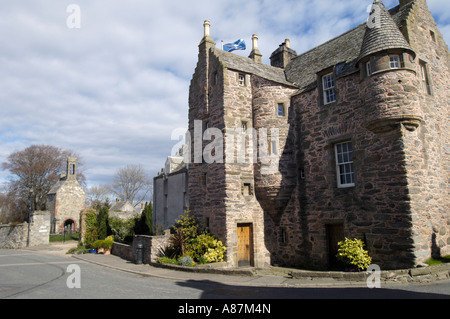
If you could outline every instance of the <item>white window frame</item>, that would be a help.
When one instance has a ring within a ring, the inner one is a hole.
[[[241,73],[239,73],[238,76],[238,82],[239,86],[245,86],[245,75]]]
[[[394,56],[390,56],[390,68],[393,69],[399,69],[401,65],[400,56],[398,55],[392,55]]]
[[[330,104],[331,103],[336,102],[336,95],[335,86],[336,86],[334,74],[330,73],[323,76],[322,75],[323,96],[324,105]]]
[[[355,174],[353,158],[353,147],[351,141],[344,142],[335,144],[335,152],[336,166],[337,182],[338,188],[346,188],[355,186]],[[350,180],[346,179],[350,178]],[[350,150],[349,146],[350,144]]]

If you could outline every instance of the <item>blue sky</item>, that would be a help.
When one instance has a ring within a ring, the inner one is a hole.
[[[0,142],[0,162],[4,162],[8,154],[34,144],[48,144],[78,152],[83,157],[88,186],[110,182],[118,169],[129,164],[141,164],[152,177],[163,165],[172,148],[178,142],[171,139],[172,130],[187,127],[189,83],[197,62],[198,45],[203,35],[203,20],[211,20],[211,34],[219,47],[220,41],[231,42],[243,37],[247,43],[248,51],[236,53],[249,56],[252,34],[257,33],[264,63],[269,63],[270,54],[288,37],[291,41],[291,47],[300,54],[364,22],[369,14],[365,11],[372,1],[350,0],[343,1],[325,0],[195,0],[19,0],[0,3]],[[428,0],[429,7],[435,17],[447,43],[450,43],[450,0]],[[77,4],[81,10],[81,29],[68,29],[66,22],[69,15],[66,10],[70,4]],[[385,5],[390,8],[398,4],[398,0],[385,0]],[[0,171],[0,181],[7,177],[7,172]]]

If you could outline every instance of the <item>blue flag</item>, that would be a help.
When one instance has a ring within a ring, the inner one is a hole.
[[[223,46],[223,50],[229,52],[231,52],[235,50],[246,50],[246,45],[244,40],[242,39],[240,39],[233,43],[224,44]]]

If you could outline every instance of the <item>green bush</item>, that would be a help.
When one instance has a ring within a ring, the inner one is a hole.
[[[192,242],[198,234],[198,226],[197,222],[194,217],[190,215],[190,210],[186,210],[184,216],[180,216],[180,219],[176,220],[176,224],[172,228],[172,235],[170,241],[171,249],[175,254],[175,256],[183,256],[190,246]]]
[[[337,257],[342,261],[348,265],[354,266],[361,270],[365,270],[371,264],[372,260],[368,253],[364,248],[364,244],[362,240],[358,239],[351,239],[345,238],[345,240],[338,243],[339,247]]]
[[[196,220],[191,214],[190,210],[186,210],[184,216],[182,215],[177,221],[176,219],[176,223],[173,227],[173,231],[174,233],[181,232],[181,235],[184,241],[188,241],[193,239],[194,238],[198,235],[198,224]]]
[[[193,266],[195,264],[193,258],[191,256],[187,255],[184,256],[179,259],[179,264],[183,266]]]
[[[131,218],[124,220],[118,217],[109,217],[108,221],[112,234],[114,238],[117,242],[124,243],[126,237],[134,235],[135,219]]]
[[[216,240],[215,237],[209,234],[201,234],[194,238],[188,246],[188,250],[193,258],[198,261],[202,263],[207,262],[218,262],[223,261],[224,254],[226,250],[221,241]]]
[[[92,245],[98,238],[98,229],[97,212],[93,210],[91,210],[86,213],[86,220],[85,218],[86,226],[86,232],[84,240],[84,246],[87,248],[93,248]]]
[[[178,263],[177,259],[172,258],[165,256],[163,256],[158,258],[158,262],[162,263],[163,264],[169,264],[178,265]]]
[[[92,246],[96,249],[102,248],[106,250],[110,250],[112,247],[114,240],[113,241],[113,236],[109,236],[103,240],[101,240],[101,239],[94,242]]]
[[[209,263],[218,262],[222,262],[224,259],[224,255],[226,251],[226,248],[221,241],[216,241],[215,246],[214,248],[208,248],[208,250],[203,256],[206,260]]]
[[[109,226],[108,221],[109,209],[105,206],[99,210],[98,216],[97,214],[98,228],[98,238],[101,239],[105,239],[108,235],[108,230]]]
[[[207,263],[223,261],[226,248],[221,241],[218,240],[213,236],[207,233],[199,234],[199,227],[197,222],[194,217],[190,215],[190,210],[186,211],[184,216],[180,216],[180,218],[172,229],[172,233],[170,246],[166,251],[166,256],[173,258],[182,257],[189,255],[194,260],[202,264]]]

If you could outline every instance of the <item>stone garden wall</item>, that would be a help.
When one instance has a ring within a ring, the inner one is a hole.
[[[146,264],[156,263],[158,258],[162,255],[162,251],[169,245],[170,236],[169,232],[162,236],[147,236],[141,235],[135,236],[132,245],[128,245],[114,242],[112,250],[112,254],[127,260],[134,262],[137,260],[137,245],[142,243],[143,247],[143,263]]]
[[[0,249],[20,249],[26,247],[28,234],[28,223],[26,223],[11,225],[0,225]],[[49,243],[50,219],[50,212],[46,211],[35,211],[32,217],[32,221],[30,227],[30,247],[50,244]]]

